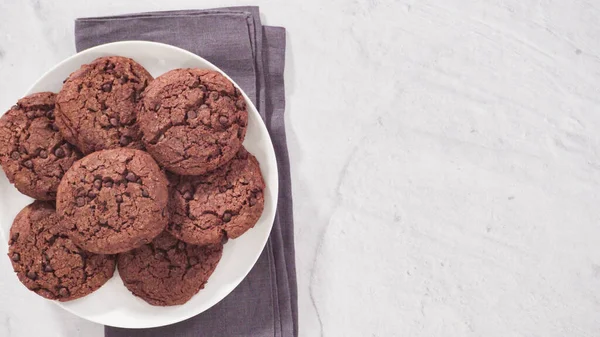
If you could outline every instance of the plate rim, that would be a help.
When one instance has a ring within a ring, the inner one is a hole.
[[[273,165],[269,165],[270,175],[274,175],[273,183],[271,184],[273,209],[272,214],[269,214],[266,220],[268,228],[267,234],[262,239],[260,252],[253,259],[252,263],[248,265],[242,276],[235,283],[227,286],[226,293],[220,298],[212,303],[202,310],[197,312],[191,311],[177,318],[152,325],[136,326],[118,324],[111,325],[93,318],[81,316],[71,308],[58,301],[48,300],[61,308],[80,318],[99,324],[115,327],[133,329],[153,328],[177,323],[198,315],[214,306],[231,294],[247,276],[256,264],[266,246],[272,231],[277,210],[279,191],[279,175],[275,148],[269,131],[257,108],[240,86],[220,68],[204,58],[185,49],[164,43],[140,40],[124,40],[99,45],[83,50],[68,57],[59,62],[41,75],[37,79],[27,90],[25,95],[29,95],[35,92],[34,88],[36,88],[43,79],[51,74],[59,68],[71,62],[82,54],[92,53],[108,48],[119,47],[123,45],[153,45],[172,50],[179,53],[183,53],[204,63],[218,71],[229,80],[240,90],[246,102],[250,107],[249,112],[255,115],[259,122],[259,126],[268,139],[268,147],[266,151],[271,153],[274,161]],[[0,230],[0,237],[4,237],[4,233]]]

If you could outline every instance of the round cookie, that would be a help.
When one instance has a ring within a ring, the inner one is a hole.
[[[56,95],[50,92],[40,92],[23,98],[0,118],[0,164],[5,172],[8,179],[22,193],[39,200],[52,200],[56,198],[56,194],[59,183],[64,173],[81,155],[77,149],[66,141],[59,132],[55,124],[54,109]]]
[[[143,67],[131,59],[117,56],[96,58],[92,63],[84,65],[67,78],[56,100],[56,123],[60,130],[68,141],[78,147],[85,154],[100,150],[121,147],[142,148],[141,135],[136,123],[140,96],[142,92],[153,78]]]
[[[175,69],[160,76],[149,84],[143,95],[138,124],[143,133],[143,141],[147,150],[161,166],[172,172],[183,175],[200,175],[213,170],[229,161],[240,148],[244,139],[248,120],[248,115],[244,98],[231,82],[218,72],[201,69]]]
[[[167,230],[179,239],[189,243],[201,245],[219,243],[225,238],[237,238],[255,225],[261,215],[264,208],[264,192],[265,184],[260,169],[258,161],[242,147],[234,158],[227,164],[212,172],[202,176],[183,176],[169,175],[170,189],[170,196],[169,207],[171,216]]]
[[[165,175],[149,154],[139,150],[123,148],[94,152],[75,163],[65,175],[58,188],[57,207],[61,225],[68,236],[79,246],[88,251],[101,254],[112,254],[127,251],[148,243],[163,231],[168,221],[167,205],[168,201],[167,181]]]
[[[116,263],[116,255],[100,255],[86,252],[80,249],[65,235],[59,232],[58,219],[53,206],[49,202],[36,201],[26,207],[16,216],[10,231],[9,251],[8,255],[19,280],[29,289],[41,296],[52,300],[67,301],[86,296],[99,288],[113,276]]]
[[[125,285],[132,293],[153,305],[160,306],[166,306],[183,304],[203,288],[221,258],[223,246],[219,244],[207,246],[199,246],[188,244],[178,240],[167,232],[164,232],[150,243],[132,251],[124,253],[118,255],[118,266],[119,274]]]

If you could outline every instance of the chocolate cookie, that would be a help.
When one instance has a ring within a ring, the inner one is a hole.
[[[170,198],[169,205],[171,217],[168,227],[168,231],[181,240],[194,244],[203,245],[221,242],[224,238],[237,238],[255,225],[261,215],[264,208],[264,192],[265,184],[262,177],[258,161],[242,147],[237,154],[229,163],[210,173],[202,176],[169,176],[170,188]]]
[[[41,296],[52,300],[67,301],[88,295],[99,288],[112,277],[115,269],[116,259],[115,255],[100,255],[86,252],[80,249],[65,235],[59,231],[58,220],[54,207],[48,202],[36,201],[20,211],[15,219],[11,228],[8,254],[19,280],[29,289]]]
[[[143,67],[131,59],[117,56],[99,58],[89,64],[84,65],[68,77],[57,97],[56,121],[59,128],[67,140],[78,147],[85,154],[100,150],[121,147],[142,148],[140,132],[136,123],[138,108],[138,101],[142,92],[153,78]]]
[[[163,74],[150,84],[143,94],[142,105],[138,123],[143,133],[143,141],[147,150],[157,161],[162,166],[168,170],[181,175],[200,175],[215,169],[229,161],[240,148],[245,137],[248,115],[244,98],[231,82],[218,72],[200,69],[176,69]]]
[[[123,148],[94,152],[74,164],[66,173],[58,188],[57,209],[64,232],[80,247],[93,253],[110,254],[123,252],[148,243],[164,229],[168,221],[167,203],[168,199],[167,181],[165,175],[149,154],[139,150]]]
[[[160,306],[178,305],[186,302],[201,289],[203,288],[221,258],[223,245],[219,244],[208,246],[199,246],[187,244],[177,239],[168,233],[164,232],[150,243],[132,251],[124,253],[118,255],[118,269],[125,286],[135,295],[140,297],[150,304]]]
[[[9,180],[22,193],[39,200],[52,200],[56,198],[56,192],[60,181],[64,173],[81,155],[77,149],[65,141],[54,123],[55,94],[47,92],[33,94],[23,98],[0,118],[0,163]]]

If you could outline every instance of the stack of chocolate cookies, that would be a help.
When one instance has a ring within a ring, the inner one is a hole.
[[[154,79],[141,65],[127,57],[111,56],[100,58],[72,73],[65,81],[59,93],[37,93],[23,98],[0,118],[0,163],[9,180],[22,193],[36,199],[16,216],[10,231],[9,257],[20,281],[29,289],[46,298],[62,301],[73,300],[95,291],[111,278],[116,267],[127,289],[149,303],[161,306],[183,304],[204,287],[221,258],[223,246],[229,238],[237,238],[255,225],[263,211],[265,186],[258,162],[242,145],[248,122],[248,114],[243,94],[219,72],[201,69],[174,69]]]

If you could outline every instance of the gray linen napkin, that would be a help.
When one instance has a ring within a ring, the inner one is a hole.
[[[105,327],[106,337],[179,336],[183,337],[200,336],[280,337],[297,336],[298,332],[297,298],[290,171],[284,123],[285,97],[283,75],[285,60],[285,29],[278,27],[262,27],[258,7],[234,7],[216,9],[145,13],[110,17],[77,19],[75,23],[76,49],[80,51],[101,44],[124,40],[143,40],[167,43],[190,51],[205,58],[219,67],[234,79],[253,101],[261,113],[273,140],[278,162],[280,185],[278,207],[271,236],[257,263],[242,283],[228,296],[208,311],[183,322],[160,328],[135,330]]]

